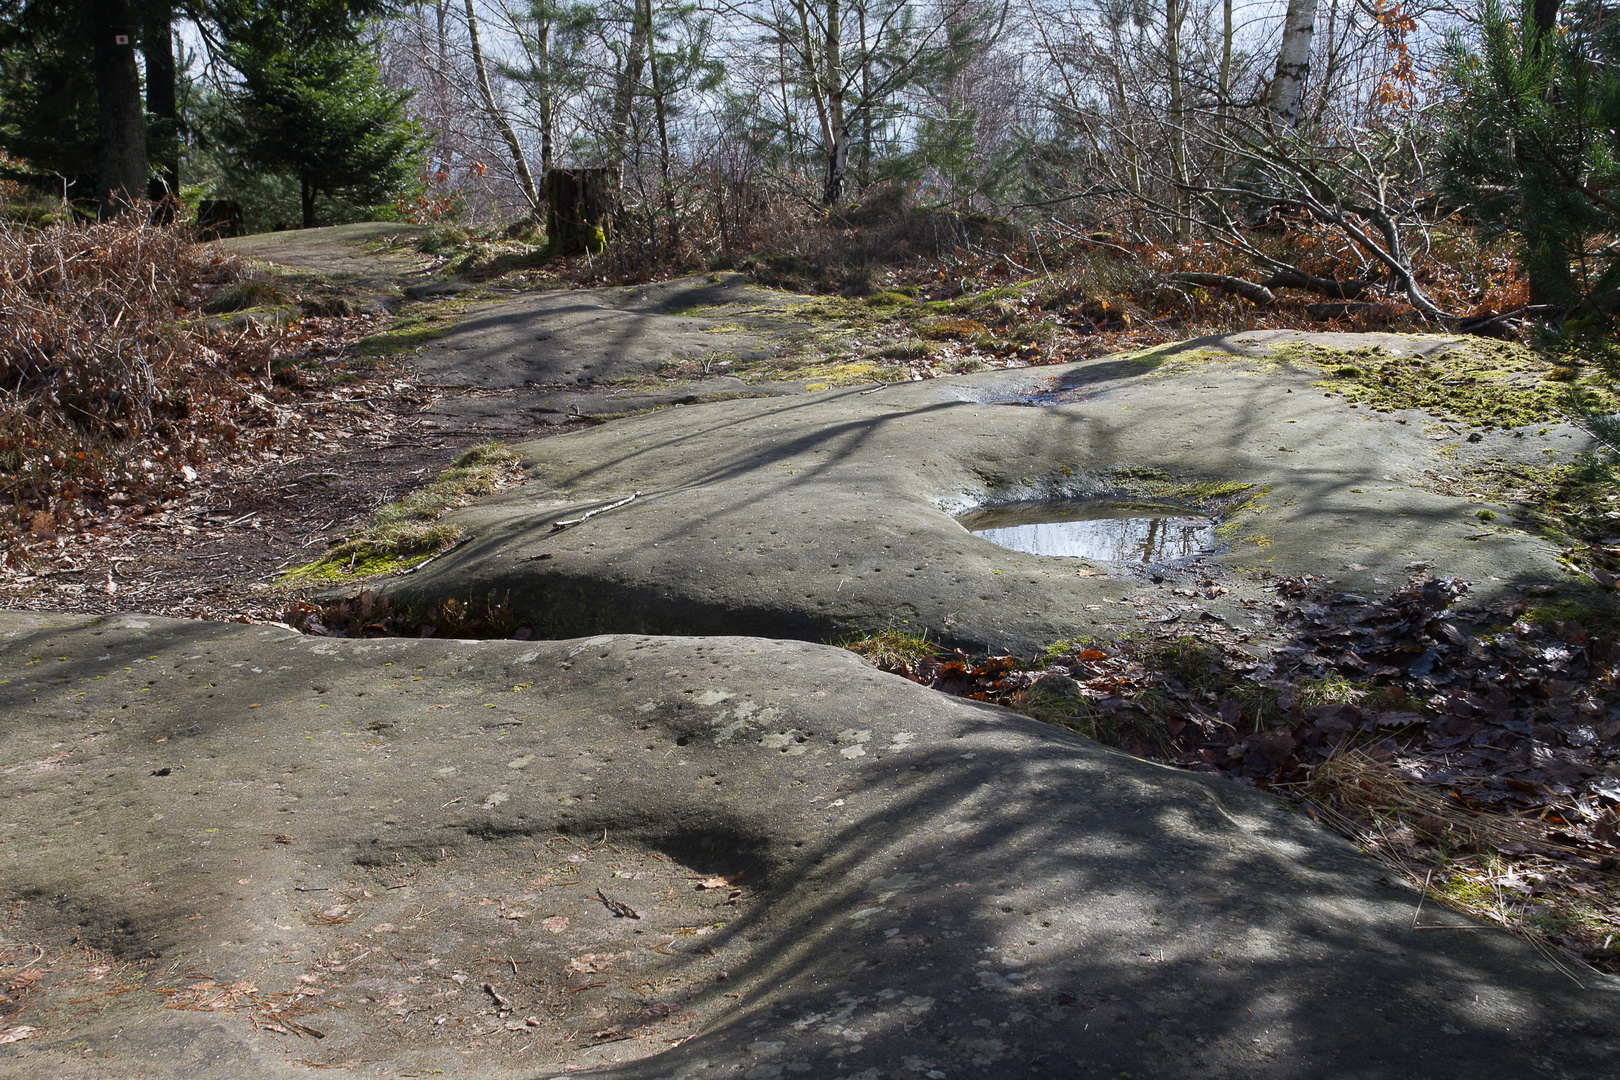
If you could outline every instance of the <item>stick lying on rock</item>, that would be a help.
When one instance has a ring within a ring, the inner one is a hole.
[[[638,498],[641,493],[637,491],[630,496],[605,506],[589,511],[577,518],[552,522],[551,531],[556,532],[582,523],[590,518],[623,506]]]

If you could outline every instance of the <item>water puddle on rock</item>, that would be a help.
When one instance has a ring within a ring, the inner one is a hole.
[[[969,531],[1005,548],[1038,555],[1063,556],[1136,564],[1166,563],[1213,551],[1216,521],[1208,516],[1189,513],[1185,508],[1151,503],[1109,500],[1078,500],[1016,504],[973,513],[957,519]]]

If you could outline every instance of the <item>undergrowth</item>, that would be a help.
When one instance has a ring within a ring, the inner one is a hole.
[[[156,226],[134,213],[110,224],[64,220],[43,228],[0,219],[0,446],[0,486],[11,511],[0,523],[10,559],[22,535],[47,538],[87,517],[104,500],[136,488],[161,490],[172,476],[236,443],[241,413],[257,411],[271,377],[270,364],[278,332],[252,327],[226,334],[196,318],[213,295],[246,277],[246,264],[195,244],[183,226]]]
[[[926,631],[919,633],[912,631],[890,628],[880,631],[850,635],[836,640],[831,643],[859,655],[881,670],[892,672],[912,670],[920,660],[941,654],[941,647],[927,639]]]

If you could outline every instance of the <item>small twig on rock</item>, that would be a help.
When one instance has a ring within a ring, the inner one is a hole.
[[[592,517],[626,505],[639,497],[641,493],[637,491],[630,496],[605,506],[587,512],[576,518],[552,522],[551,531],[556,532],[582,523]]]
[[[635,919],[641,919],[640,914],[627,904],[609,897],[598,887],[595,899],[599,900],[617,917],[625,917]]]

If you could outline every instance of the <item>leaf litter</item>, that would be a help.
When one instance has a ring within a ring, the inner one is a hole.
[[[1274,598],[1242,601],[1275,621],[1284,644],[1267,650],[1216,618],[1161,625],[1155,634],[1110,641],[1060,642],[1035,666],[1008,655],[977,658],[917,641],[907,651],[885,641],[871,646],[879,667],[945,693],[1003,704],[1152,760],[1266,789],[1293,800],[1311,817],[1341,832],[1429,896],[1522,933],[1604,971],[1620,970],[1620,710],[1610,711],[1620,667],[1620,641],[1570,620],[1537,625],[1529,600],[1505,598],[1484,609],[1458,606],[1469,586],[1458,579],[1436,579],[1414,565],[1406,585],[1379,599],[1341,591],[1310,575],[1269,580]]]

